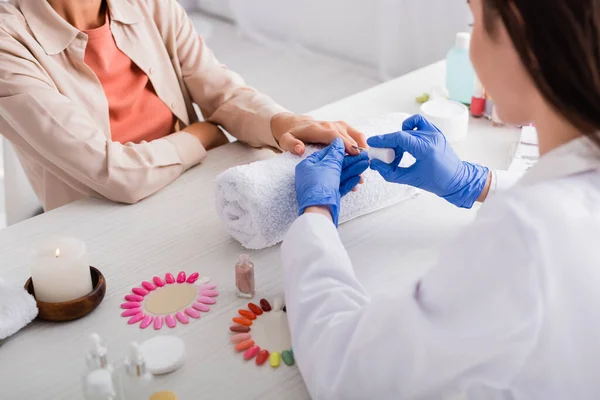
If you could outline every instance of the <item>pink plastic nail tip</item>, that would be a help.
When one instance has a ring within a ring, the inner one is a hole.
[[[196,282],[196,281],[199,277],[199,273],[195,272],[196,273],[192,273],[187,279],[186,282],[192,284]]]
[[[218,296],[218,291],[214,290],[202,290],[200,293],[201,296],[214,297]]]
[[[167,284],[171,284],[175,283],[175,279],[173,275],[171,273],[167,273],[165,276],[165,280]]]
[[[201,291],[204,290],[212,290],[216,288],[218,286],[215,284],[203,284],[199,286],[199,288]]]
[[[240,343],[240,342],[251,339],[251,337],[250,333],[239,333],[232,336],[231,337],[231,342],[234,344]]]
[[[186,324],[189,322],[189,318],[182,312],[177,312],[176,315],[176,317],[181,323]]]
[[[157,287],[161,287],[165,286],[165,281],[159,277],[158,276],[154,276],[153,279],[153,281]]]
[[[143,284],[142,285],[146,290],[151,291],[155,290],[156,288],[156,286],[149,282],[145,281],[141,283]]]
[[[160,330],[162,327],[164,322],[164,318],[161,316],[157,316],[154,320],[154,329],[156,330]]]
[[[193,318],[197,319],[201,317],[201,316],[200,312],[199,312],[193,308],[186,308],[185,311],[186,314]]]
[[[208,305],[201,303],[198,302],[194,303],[192,307],[197,310],[204,312],[206,312],[210,311],[210,307]]]
[[[130,317],[142,312],[142,309],[140,308],[134,308],[132,309],[128,309],[124,311],[121,315],[123,317]]]
[[[125,300],[128,301],[137,302],[141,302],[143,299],[143,297],[139,295],[134,294],[130,294],[125,296]]]
[[[179,272],[177,279],[177,283],[184,283],[186,280],[186,276],[185,272],[181,271],[182,272]]]
[[[258,346],[254,346],[246,350],[246,351],[243,355],[243,356],[245,360],[249,360],[255,357],[260,351],[260,347]]]
[[[198,298],[198,302],[206,304],[215,304],[216,302],[213,298],[205,296],[201,296]]]
[[[170,328],[174,328],[176,325],[176,321],[173,315],[167,315],[165,320],[168,327]]]
[[[150,315],[147,315],[142,321],[140,325],[141,330],[142,329],[145,329],[152,324],[154,317]]]
[[[145,314],[140,312],[132,317],[128,320],[128,324],[132,325],[137,323],[144,319],[146,316]]]
[[[134,293],[141,296],[146,296],[148,293],[148,291],[142,288],[136,287],[137,288],[133,288],[132,291]]]
[[[121,304],[121,306],[122,309],[127,309],[140,308],[141,306],[142,305],[138,302],[128,302]]]

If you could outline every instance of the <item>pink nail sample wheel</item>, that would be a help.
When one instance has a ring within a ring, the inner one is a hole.
[[[128,319],[130,325],[139,324],[140,329],[145,329],[151,326],[156,330],[162,329],[165,325],[169,328],[173,328],[180,324],[187,324],[194,320],[201,318],[202,313],[210,312],[210,305],[215,304],[218,294],[215,284],[209,284],[210,278],[200,276],[199,272],[194,272],[189,275],[182,271],[175,275],[168,273],[163,277],[155,276],[150,280],[144,281],[125,296],[125,302],[120,305],[122,311],[121,316]]]

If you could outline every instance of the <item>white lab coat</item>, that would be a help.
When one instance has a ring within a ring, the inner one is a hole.
[[[289,231],[282,247],[286,301],[295,357],[313,399],[414,399],[456,390],[467,394],[469,399],[588,400],[600,397],[600,153],[587,139],[581,137],[545,155],[516,186],[489,199],[478,213],[476,220],[461,233],[456,241],[442,251],[437,265],[409,290],[388,299],[368,293],[356,278],[349,258],[333,224],[322,215],[308,214],[298,218]]]

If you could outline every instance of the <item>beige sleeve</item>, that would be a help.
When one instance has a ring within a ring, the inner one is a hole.
[[[247,86],[240,76],[219,63],[212,51],[207,47],[203,39],[197,34],[191,21],[182,7],[175,0],[170,0],[171,22],[174,31],[178,57],[181,64],[184,80],[193,100],[200,108],[206,120],[222,126],[230,133],[242,141],[256,147],[266,146],[278,147],[271,130],[271,120],[274,115],[288,111],[277,104],[270,98]]]
[[[25,154],[31,157],[66,183],[75,186],[85,185],[101,196],[117,202],[134,203],[156,192],[174,180],[187,168],[198,163],[206,156],[206,152],[199,140],[184,132],[179,132],[162,139],[138,144],[122,144],[110,141],[107,136],[80,107],[57,90],[41,67],[28,51],[9,35],[0,31],[0,85],[0,132]]]

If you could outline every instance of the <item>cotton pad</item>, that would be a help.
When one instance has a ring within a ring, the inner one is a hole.
[[[146,362],[146,366],[151,373],[155,375],[167,374],[176,370],[182,367],[184,363],[185,353],[185,343],[179,337],[165,335],[155,337],[145,341],[140,346],[141,352]]]
[[[391,164],[395,159],[396,157],[394,149],[386,148],[374,148],[372,147],[368,149],[368,155],[370,160],[376,159],[381,161],[387,164]]]

